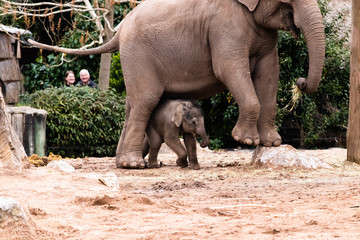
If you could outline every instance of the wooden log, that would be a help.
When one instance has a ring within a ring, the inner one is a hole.
[[[34,123],[34,112],[30,110],[30,111],[25,112],[24,116],[25,122],[23,137],[23,144],[26,152],[29,157],[35,153],[35,141],[34,128],[35,130]]]
[[[23,142],[23,131],[24,133],[23,124],[24,120],[23,118],[23,114],[21,113],[12,113],[11,116],[11,124],[21,143]]]
[[[47,111],[40,109],[36,109],[26,106],[22,106],[20,107],[8,107],[7,110],[8,115],[10,115],[11,123],[16,133],[24,147],[25,151],[28,155],[36,154],[40,156],[45,156],[46,148],[46,123]]]
[[[47,112],[44,110],[38,110],[35,116],[35,137],[34,135],[35,141],[35,152],[38,156],[42,157],[46,155],[46,150],[45,152],[46,146],[46,120]]]

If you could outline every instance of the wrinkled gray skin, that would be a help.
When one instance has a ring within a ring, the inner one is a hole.
[[[250,145],[280,146],[281,138],[277,132],[275,124],[276,110],[276,102],[279,74],[279,66],[276,46],[279,28],[290,32],[297,39],[300,31],[304,34],[309,52],[309,70],[307,78],[299,78],[296,85],[305,93],[310,94],[316,90],[320,81],[325,57],[325,39],[323,21],[316,0],[171,0],[146,0],[129,13],[123,21],[117,33],[110,42],[100,47],[87,50],[67,49],[38,44],[33,41],[29,42],[42,48],[72,54],[88,55],[119,50],[127,94],[125,124],[118,144],[116,162],[117,167],[132,168],[145,168],[145,163],[142,154],[142,144],[146,127],[152,111],[157,105],[161,97],[176,98],[199,99],[209,97],[227,88],[238,104],[240,114],[231,135],[235,140]]]
[[[178,156],[177,165],[183,168],[188,167],[192,169],[201,169],[197,159],[196,148],[196,134],[200,136],[202,139],[200,146],[204,148],[209,145],[209,139],[206,133],[203,114],[200,107],[196,102],[189,100],[161,100],[158,106],[154,110],[150,118],[146,131],[146,135],[143,146],[143,158],[149,153],[149,168],[155,168],[160,167],[157,160],[158,153],[162,143],[166,143]],[[183,146],[180,141],[180,136],[182,133],[186,149]],[[190,159],[188,163],[187,157]]]

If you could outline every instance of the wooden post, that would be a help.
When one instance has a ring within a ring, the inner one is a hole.
[[[351,63],[350,67],[351,71],[350,80],[350,89],[349,112],[349,116],[347,134],[347,160],[360,164],[360,4],[359,0],[352,0],[352,29],[351,52]]]
[[[35,152],[35,147],[34,122],[34,113],[31,111],[29,111],[24,113],[25,124],[23,136],[23,144],[27,155],[30,156],[34,154]]]
[[[45,148],[46,150],[46,120],[47,112],[44,110],[37,110],[37,112],[35,116],[35,127],[34,131],[35,135],[35,152],[38,156],[43,157],[46,155]]]
[[[111,60],[112,54],[110,53],[102,53],[101,56],[100,68],[99,77],[99,89],[103,90],[107,90],[109,88],[110,72],[111,64]],[[114,1],[112,0],[105,0],[105,8],[109,10],[110,11],[108,15],[108,20],[111,25],[112,29],[113,28],[114,8]],[[106,23],[105,26],[105,31],[104,44],[108,42],[113,37],[113,33]]]
[[[0,90],[0,169],[7,169],[18,172],[21,172],[24,166],[29,168],[29,163],[26,157],[27,157],[25,151],[14,130],[12,127],[7,115],[5,108],[5,103],[4,98]]]

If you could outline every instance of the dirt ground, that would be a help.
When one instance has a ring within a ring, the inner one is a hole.
[[[114,158],[65,159],[77,169],[72,173],[66,173],[46,167],[32,167],[21,174],[13,174],[4,172],[0,174],[0,196],[13,198],[21,204],[28,216],[27,224],[9,220],[2,224],[0,230],[0,239],[139,239],[304,239],[360,239],[360,166],[346,161],[346,149],[306,150],[307,154],[318,158],[330,164],[334,168],[313,170],[295,169],[260,169],[250,165],[252,152],[248,150],[222,151],[201,150],[197,151],[202,170],[181,169],[175,165],[175,154],[167,152],[160,154],[159,158],[164,166],[159,169],[130,170],[115,168]],[[118,190],[102,184],[97,178],[107,173],[115,173],[119,182]]]

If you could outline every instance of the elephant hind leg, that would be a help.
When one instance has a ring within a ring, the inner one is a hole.
[[[157,75],[150,69],[145,69],[142,71],[134,70],[125,64],[128,71],[127,75],[124,74],[124,78],[127,79],[127,89],[126,106],[131,110],[127,110],[128,115],[126,117],[126,129],[121,136],[116,157],[117,166],[124,168],[146,168],[146,163],[142,155],[143,141],[144,141],[145,131],[152,112],[158,103],[164,91],[164,89]]]
[[[148,159],[149,163],[148,167],[151,168],[159,168],[160,166],[157,159],[159,151],[163,142],[162,138],[151,124],[150,123],[147,127],[146,131],[149,149],[149,155]]]
[[[126,134],[126,131],[128,122],[128,118],[130,114],[130,105],[128,99],[126,99],[125,110],[125,119],[123,129],[122,129],[120,137],[118,143],[116,151],[116,157],[117,155],[115,162],[117,168],[121,168],[121,165],[119,161],[119,156],[121,155],[123,147],[124,142],[124,138]]]

